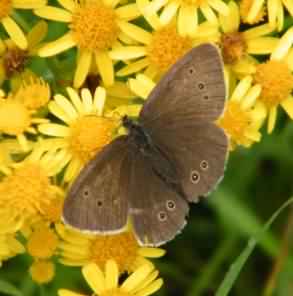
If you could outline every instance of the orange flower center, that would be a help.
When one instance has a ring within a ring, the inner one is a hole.
[[[226,107],[225,111],[223,115],[219,120],[219,124],[231,138],[235,143],[240,144],[244,144],[246,141],[245,133],[249,127],[251,122],[251,120],[250,116],[248,112],[243,110],[238,102],[230,101],[229,101]]]
[[[99,266],[103,267],[109,259],[113,259],[118,265],[120,272],[131,270],[136,258],[138,255],[138,249],[139,247],[136,240],[134,236],[131,232],[126,232],[119,234],[115,235],[103,236],[99,236],[92,242],[91,249],[91,254],[92,260]]]
[[[189,50],[192,48],[192,43],[190,38],[180,36],[177,31],[175,26],[167,26],[155,32],[153,35],[152,41],[148,47],[148,54],[150,62],[161,70],[166,70],[172,65]]]
[[[230,64],[237,62],[239,60],[245,55],[246,51],[246,44],[245,40],[243,36],[240,32],[234,32],[232,33],[227,33],[222,35],[221,40],[223,58],[225,63]]]
[[[255,83],[259,83],[262,87],[262,91],[260,96],[260,100],[269,108],[276,106],[284,100],[288,98],[293,89],[293,76],[287,64],[283,62],[271,60],[267,62],[258,65],[254,77]]]
[[[70,27],[72,31],[75,40],[78,46],[82,49],[87,49],[93,51],[104,50],[110,48],[117,38],[119,32],[119,28],[116,21],[117,17],[114,9],[103,4],[98,2],[99,3],[92,3],[88,5],[79,7],[72,17],[72,21]]]
[[[75,121],[71,126],[71,135],[70,146],[73,153],[76,156],[84,163],[88,162],[92,158],[96,155],[95,154],[112,140],[114,131],[117,125],[116,121],[112,120],[108,118],[96,116],[84,116]]]
[[[6,17],[11,14],[12,8],[12,0],[1,0],[0,3],[0,20]]]

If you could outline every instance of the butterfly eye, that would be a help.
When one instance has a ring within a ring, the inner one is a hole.
[[[190,178],[192,183],[197,184],[200,180],[200,175],[198,171],[194,170],[195,171],[191,171],[191,173]]]
[[[204,83],[200,82],[199,84],[198,82],[198,88],[201,90],[203,90],[205,87]]]
[[[209,168],[209,165],[207,161],[206,160],[202,160],[200,164],[200,168],[205,171],[206,170]]]
[[[166,204],[168,210],[172,211],[175,210],[176,206],[175,202],[172,200],[168,200]]]
[[[209,96],[208,95],[204,95],[203,98],[204,100],[208,100],[209,98]]]
[[[158,213],[158,217],[159,221],[163,222],[167,220],[167,216],[166,212],[162,211]]]

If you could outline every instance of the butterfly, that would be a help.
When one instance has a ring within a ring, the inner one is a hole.
[[[85,232],[104,234],[114,234],[124,231],[130,218],[133,230],[139,244],[145,246],[158,246],[174,238],[184,227],[189,209],[189,202],[197,202],[201,196],[207,195],[223,177],[228,147],[228,140],[225,132],[214,123],[223,112],[225,101],[225,85],[221,55],[214,45],[206,43],[194,48],[170,68],[150,94],[143,107],[136,122],[125,116],[122,122],[128,133],[117,138],[103,148],[83,169],[70,188],[64,204],[63,215],[64,223]]]

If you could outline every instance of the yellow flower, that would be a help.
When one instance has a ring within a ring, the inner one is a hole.
[[[185,35],[192,34],[196,31],[198,25],[200,12],[203,16],[209,23],[216,24],[218,23],[218,18],[214,11],[222,15],[227,16],[228,12],[228,8],[226,3],[222,0],[154,0],[147,6],[146,13],[149,15],[156,13],[162,9],[160,16],[161,21],[165,24],[175,17],[177,18],[177,25],[178,31],[181,35]]]
[[[20,154],[24,151],[16,140],[12,140],[6,139],[0,142],[0,171],[1,173],[6,175],[10,173],[11,171],[10,167],[13,162],[13,155],[18,154]],[[31,147],[30,143],[29,144]]]
[[[245,15],[244,21],[248,23],[252,23],[262,14],[266,6],[267,11],[269,23],[272,28],[277,28],[278,31],[282,31],[284,23],[284,16],[286,9],[293,18],[293,2],[290,0],[255,0],[243,1],[241,2],[249,2],[249,9]]]
[[[277,46],[272,53],[269,60],[266,62],[255,66],[255,70],[254,81],[262,86],[262,91],[259,99],[268,114],[268,131],[270,134],[273,130],[276,122],[277,114],[277,109],[280,104],[292,120],[293,118],[293,99],[292,95],[293,85],[293,51],[292,47],[293,41],[293,28],[290,28],[280,39]]]
[[[54,255],[58,245],[58,238],[53,229],[52,229],[48,226],[47,225],[42,223],[40,226],[35,228],[30,235],[27,242],[27,252],[33,257],[39,259],[47,259],[53,256]]]
[[[237,145],[241,145],[245,147],[250,147],[255,142],[260,142],[261,136],[259,129],[263,122],[265,115],[261,106],[256,105],[257,99],[261,93],[261,89],[260,85],[252,85],[253,80],[252,76],[247,76],[240,81],[235,88],[230,96],[226,104],[223,115],[221,117],[218,121],[218,123],[226,132],[230,139],[230,149],[234,149]]]
[[[12,164],[11,172],[0,181],[0,210],[1,216],[5,215],[10,218],[3,221],[4,225],[14,223],[14,225],[25,225],[30,221],[39,220],[42,216],[46,214],[45,210],[47,205],[59,196],[63,196],[63,191],[58,187],[52,184],[50,177],[55,172],[56,160],[60,156],[48,153],[41,155],[34,149],[31,154],[25,158],[22,162]]]
[[[154,293],[161,288],[163,284],[163,280],[157,277],[158,273],[152,266],[146,265],[140,267],[132,274],[119,286],[119,273],[117,264],[113,260],[109,260],[106,265],[105,272],[102,271],[98,266],[94,264],[90,264],[82,268],[83,275],[96,296],[145,296],[150,295]],[[83,295],[67,290],[62,289],[58,291],[58,296],[81,296]]]
[[[19,48],[23,49],[27,49],[28,42],[22,30],[13,18],[13,13],[14,9],[34,9],[42,7],[46,4],[47,0],[1,0],[0,5],[0,22],[3,26],[6,32]]]
[[[46,139],[40,147],[41,150],[55,151],[59,150],[63,157],[59,159],[60,164],[57,173],[61,171],[65,165],[69,164],[65,172],[64,178],[65,182],[72,181],[77,175],[82,167],[102,148],[111,141],[118,124],[117,120],[103,116],[104,105],[106,98],[106,93],[104,88],[98,86],[93,97],[88,89],[82,89],[80,96],[73,88],[67,88],[69,99],[59,94],[54,96],[54,100],[49,103],[49,109],[51,113],[64,122],[64,124],[54,123],[47,123],[39,125],[39,131],[46,135],[56,137],[55,141]]]
[[[15,74],[20,74],[24,72],[26,63],[30,57],[35,56],[42,40],[43,40],[47,33],[47,25],[45,21],[39,21],[28,33],[26,37],[28,44],[26,48],[24,49],[19,48],[17,44],[11,39],[4,40],[2,43],[4,48],[0,52],[0,84],[7,78],[11,79],[15,79]]]
[[[52,56],[71,48],[78,47],[78,55],[77,66],[74,79],[74,86],[78,88],[81,86],[89,72],[94,60],[105,85],[110,85],[114,83],[114,75],[113,62],[108,53],[110,48],[119,44],[118,39],[123,39],[123,34],[121,34],[120,24],[135,18],[140,14],[135,4],[127,4],[116,8],[120,1],[106,1],[102,0],[94,1],[87,0],[83,1],[63,0],[58,1],[65,9],[49,6],[34,10],[38,16],[48,19],[68,23],[69,32],[57,40],[49,43],[40,49],[39,54],[42,58]]]
[[[29,133],[36,134],[36,129],[31,125],[47,122],[47,119],[37,117],[35,114],[38,109],[46,104],[50,97],[50,90],[48,85],[41,79],[31,79],[30,82],[22,85],[15,94],[11,94],[6,98],[0,98],[0,132],[11,136],[15,136],[24,151],[28,151],[29,147],[27,138],[25,137],[25,133]]]
[[[163,73],[174,63],[194,46],[206,41],[214,42],[218,41],[219,37],[218,26],[207,22],[203,23],[197,27],[195,31],[188,34],[181,34],[172,20],[167,23],[162,22],[157,14],[150,15],[145,12],[146,8],[149,4],[148,0],[137,0],[138,6],[147,21],[154,31],[150,32],[136,25],[124,22],[120,26],[123,33],[139,43],[138,44],[123,46],[118,46],[109,53],[113,60],[123,60],[128,64],[117,72],[117,76],[123,76],[138,72],[146,69],[144,74],[154,79],[159,74]]]
[[[240,9],[236,2],[230,1],[228,5],[229,7],[229,15],[225,17],[220,16],[219,18],[222,31],[221,42],[222,53],[225,64],[230,73],[235,73],[236,77],[242,78],[247,75],[253,74],[255,69],[254,65],[258,62],[252,58],[251,55],[263,55],[270,54],[277,46],[279,39],[274,37],[264,36],[274,31],[274,28],[270,27],[269,24],[265,24],[248,29],[245,31],[240,31]]]
[[[30,267],[29,271],[33,281],[39,284],[45,284],[50,282],[54,278],[55,272],[55,266],[53,262],[48,260],[35,260]]]
[[[59,259],[62,264],[72,266],[83,266],[89,263],[95,263],[103,269],[107,261],[111,259],[114,259],[119,267],[121,273],[125,271],[132,272],[138,267],[144,264],[150,264],[152,263],[145,258],[157,258],[162,256],[166,253],[164,250],[157,248],[151,248],[139,247],[139,246],[132,232],[128,231],[120,234],[112,235],[96,235],[84,234],[60,224],[56,224],[56,229],[59,236],[63,241],[59,244],[60,252],[60,257]]]
[[[258,23],[264,20],[264,18],[266,14],[266,10],[264,4],[265,0],[256,0],[258,1],[252,0],[240,0],[240,15],[243,23],[254,24]]]
[[[15,256],[15,255],[20,254],[25,252],[25,249],[23,245],[16,239],[15,234],[20,228],[21,227],[21,223],[15,223],[15,220],[11,217],[9,213],[5,212],[3,212],[2,214],[1,212],[0,229],[0,268],[1,266],[3,261]]]
[[[21,243],[15,238],[15,234],[11,233],[1,233],[0,231],[0,268],[1,266],[3,261],[7,260],[8,259],[17,255],[25,252],[25,249]]]

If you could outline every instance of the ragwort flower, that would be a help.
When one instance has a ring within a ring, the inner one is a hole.
[[[3,26],[5,30],[10,37],[15,43],[18,47],[24,50],[27,49],[28,42],[22,30],[16,22],[12,16],[14,9],[34,9],[42,7],[46,4],[47,0],[1,0],[0,5],[0,22]]]
[[[49,43],[40,49],[39,54],[42,57],[47,57],[55,55],[74,47],[78,47],[78,55],[77,66],[74,78],[74,86],[78,88],[83,84],[89,72],[94,60],[104,83],[107,86],[114,83],[114,75],[113,62],[108,53],[110,48],[114,47],[119,44],[118,39],[123,39],[123,35],[121,35],[120,22],[126,22],[139,16],[139,12],[135,4],[128,4],[118,7],[120,1],[106,1],[100,0],[96,1],[84,0],[86,1],[60,0],[58,1],[64,8],[60,8],[49,6],[34,10],[38,16],[48,19],[68,23],[69,32],[57,40]]]
[[[163,280],[158,278],[158,273],[153,266],[145,265],[140,267],[133,273],[120,285],[119,282],[119,272],[118,267],[115,261],[109,260],[106,265],[104,273],[98,266],[94,264],[90,264],[82,268],[83,275],[96,296],[145,296],[150,295],[154,293],[161,288],[163,284]],[[58,291],[58,296],[83,296],[83,295],[67,290],[62,289]]]
[[[292,95],[293,85],[293,51],[292,47],[293,41],[293,28],[290,28],[281,38],[277,46],[272,53],[269,60],[256,66],[255,69],[254,81],[262,86],[262,91],[259,100],[263,105],[268,115],[268,132],[271,133],[275,126],[277,115],[277,109],[280,104],[292,120],[293,118],[293,99]]]
[[[48,106],[51,113],[65,123],[47,123],[39,125],[39,131],[43,134],[50,136],[55,137],[55,141],[51,139],[44,141],[40,149],[44,150],[53,151],[59,150],[59,152],[63,154],[63,158],[58,160],[60,161],[59,173],[65,165],[69,164],[66,169],[64,177],[65,182],[70,182],[75,178],[83,166],[101,149],[112,140],[119,122],[114,118],[104,116],[104,106],[106,98],[106,93],[104,88],[98,86],[93,97],[88,89],[82,89],[80,96],[73,88],[67,88],[69,99],[59,94],[54,96],[54,100],[50,102]]]
[[[72,266],[83,266],[89,263],[96,263],[99,267],[103,269],[107,261],[111,259],[115,260],[121,273],[125,271],[132,272],[138,267],[144,264],[153,264],[145,258],[155,258],[162,257],[165,253],[164,249],[156,248],[139,247],[133,233],[129,230],[120,234],[110,235],[101,235],[85,234],[57,223],[56,228],[58,235],[62,241],[59,245],[60,252],[60,256],[59,260],[62,264]]]

